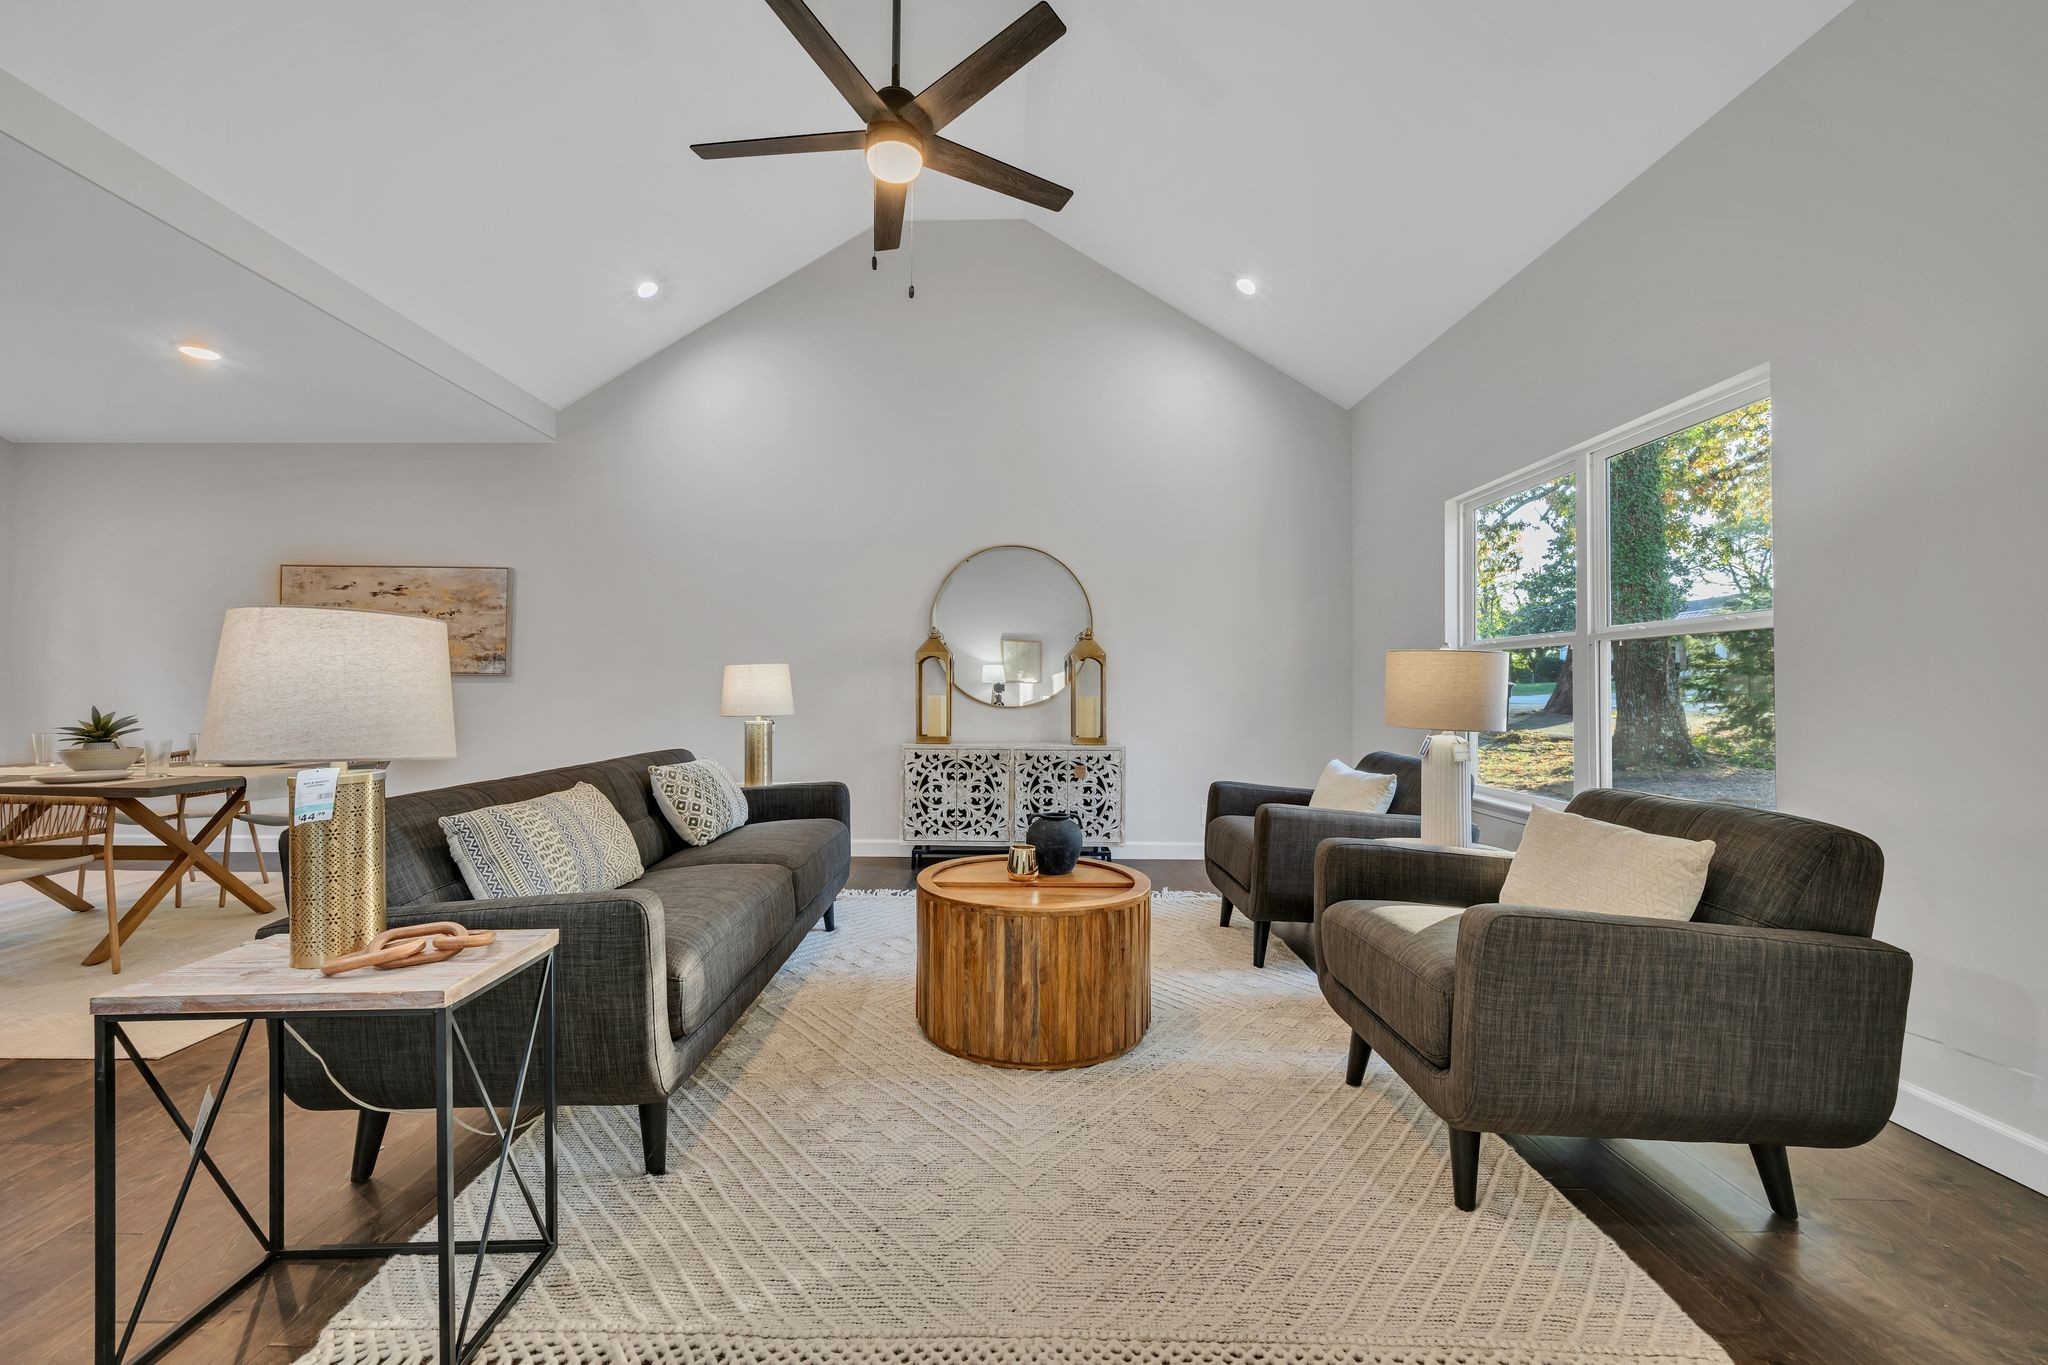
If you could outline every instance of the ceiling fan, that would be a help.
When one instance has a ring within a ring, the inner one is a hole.
[[[891,83],[875,90],[802,0],[766,0],[768,4],[867,126],[857,130],[696,144],[691,149],[706,159],[833,151],[863,151],[875,180],[873,246],[876,253],[900,247],[908,186],[925,167],[1056,212],[1072,197],[1069,189],[939,136],[939,131],[1066,33],[1065,25],[1044,0],[915,96],[900,84],[901,0],[893,0]]]

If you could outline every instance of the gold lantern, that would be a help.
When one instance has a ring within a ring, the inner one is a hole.
[[[952,654],[939,629],[931,628],[927,639],[917,652],[914,663],[917,687],[917,743],[949,744],[951,737],[953,674]]]
[[[1105,652],[1095,639],[1091,627],[1080,633],[1066,660],[1066,669],[1070,699],[1070,726],[1072,742],[1078,745],[1100,745],[1106,743],[1106,723]]]

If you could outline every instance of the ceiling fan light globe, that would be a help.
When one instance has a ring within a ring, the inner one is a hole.
[[[875,178],[891,184],[906,184],[916,179],[923,167],[923,157],[917,145],[906,138],[884,136],[870,140],[865,153],[869,169]]]

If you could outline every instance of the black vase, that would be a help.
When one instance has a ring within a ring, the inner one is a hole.
[[[1078,816],[1072,813],[1043,812],[1035,815],[1026,833],[1026,841],[1036,850],[1039,873],[1048,876],[1065,876],[1073,871],[1080,857],[1083,845],[1083,830]]]

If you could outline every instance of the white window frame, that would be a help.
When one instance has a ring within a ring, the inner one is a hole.
[[[1574,696],[1601,699],[1609,693],[1612,644],[1620,640],[1774,629],[1774,612],[1766,610],[1628,624],[1612,622],[1606,495],[1607,463],[1614,457],[1713,417],[1771,397],[1769,365],[1762,365],[1446,502],[1446,639],[1468,649],[1570,648]],[[1575,627],[1571,632],[1482,638],[1477,637],[1476,522],[1478,510],[1508,496],[1568,476],[1576,480],[1577,591]],[[1604,705],[1597,700],[1591,706],[1574,706],[1574,791],[1612,784],[1612,739]],[[1481,803],[1510,814],[1537,805],[1562,809],[1556,798],[1482,785],[1474,793]],[[1779,453],[1774,439],[1771,454],[1774,486]]]

